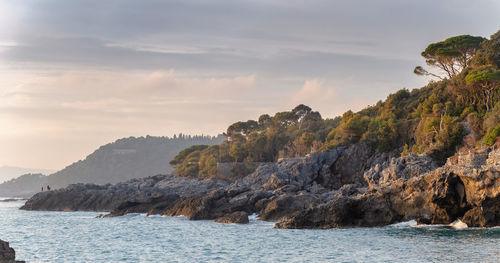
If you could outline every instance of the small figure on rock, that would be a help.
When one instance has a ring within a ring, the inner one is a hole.
[[[47,191],[50,191],[51,189],[49,185],[47,185]]]
[[[41,189],[42,193],[44,191],[44,187],[42,185]]]

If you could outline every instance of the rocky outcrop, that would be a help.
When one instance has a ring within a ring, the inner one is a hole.
[[[294,190],[307,190],[315,184],[328,186],[331,175],[331,168],[342,155],[344,148],[338,148],[330,151],[316,153],[312,153],[308,156],[303,158],[282,158],[276,163],[269,163],[259,166],[254,173],[251,174],[234,184],[241,185],[255,189],[262,189],[268,191],[272,191],[283,188],[285,186],[295,187]]]
[[[0,240],[0,262],[3,263],[24,263],[24,261],[16,261],[15,258],[15,253],[14,249],[9,246],[9,243],[4,241]]]
[[[402,221],[415,220],[420,223],[431,224],[449,224],[458,219],[470,226],[487,227],[500,225],[500,170],[498,166],[484,166],[480,169],[465,168],[461,166],[445,166],[433,170],[434,166],[426,156],[415,156],[395,159],[381,166],[386,169],[373,168],[366,172],[365,176],[371,184],[365,193],[335,199],[283,219],[275,226],[283,228],[326,228],[346,226],[370,226],[385,225]]]
[[[148,204],[156,204],[160,203],[165,199],[172,199],[176,196],[181,197],[191,196],[196,194],[201,195],[208,193],[213,190],[226,186],[226,182],[219,180],[197,180],[169,175],[159,175],[140,179],[135,179],[122,183],[112,185],[74,184],[66,188],[38,193],[28,200],[20,209],[29,210],[72,211],[111,211],[121,208],[121,210],[142,204],[144,207]]]
[[[276,224],[276,228],[337,228],[335,227],[374,226],[386,225],[399,220],[399,215],[392,210],[384,195],[365,195],[367,196],[355,197],[343,196],[327,202],[327,203],[304,210],[290,217],[286,217],[280,222]]]
[[[213,179],[198,180],[166,175],[133,180],[115,185],[96,186],[79,184],[60,190],[37,194],[28,201],[22,209],[41,210],[85,210],[112,211],[106,216],[118,216],[130,213],[143,213],[173,216],[185,216],[191,220],[216,220],[220,222],[244,222],[244,215],[256,213],[263,220],[277,222],[276,228],[321,228],[367,226],[379,226],[403,221],[416,220],[420,223],[433,224],[448,224],[458,219],[472,226],[500,226],[500,166],[494,161],[484,160],[484,165],[472,166],[454,164],[438,167],[428,155],[412,155],[394,158],[391,153],[379,153],[367,150],[366,145],[358,145],[309,155],[303,158],[284,158],[275,163],[262,164],[252,174],[232,182]],[[348,165],[356,166],[349,168],[341,168]]]
[[[368,169],[375,166],[375,165],[384,163],[400,154],[398,151],[390,152],[387,153],[375,151],[365,143],[352,145],[345,149],[343,153],[331,168],[331,172],[323,184],[329,188],[338,189],[347,184],[353,184],[361,186],[365,186],[367,183],[364,177],[364,172]]]
[[[386,162],[376,164],[363,174],[364,178],[369,185],[373,187],[377,185],[385,185],[399,179],[406,180],[423,174],[436,169],[437,166],[428,154],[418,156],[413,154],[399,158],[393,158]]]

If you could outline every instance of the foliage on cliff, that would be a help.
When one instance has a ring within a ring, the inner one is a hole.
[[[429,152],[439,163],[454,154],[460,146],[472,147],[485,144],[490,145],[495,143],[499,134],[500,114],[500,30],[489,39],[465,35],[452,37],[440,42],[430,44],[422,53],[428,65],[437,69],[437,73],[432,73],[421,67],[415,69],[416,74],[437,77],[440,81],[432,81],[425,87],[411,91],[404,89],[389,95],[385,101],[381,101],[356,113],[349,111],[334,119],[323,119],[319,113],[304,105],[300,105],[290,111],[276,113],[273,117],[265,114],[258,119],[235,123],[229,126],[225,134],[227,140],[221,144],[202,148],[193,147],[182,152],[172,161],[178,175],[194,177],[212,177],[216,172],[217,162],[264,162],[275,161],[281,157],[303,156],[313,151],[319,151],[340,146],[347,146],[357,143],[364,143],[379,151],[390,151],[399,150],[407,154]]]
[[[229,126],[224,134],[228,139],[221,144],[212,146],[193,146],[180,152],[170,163],[175,166],[177,175],[183,176],[204,178],[214,176],[218,162],[268,162],[275,161],[281,157],[288,157],[303,156],[311,152],[320,150],[329,132],[339,124],[340,117],[333,119],[323,119],[319,113],[304,105],[299,105],[290,111],[280,112],[271,117],[267,114],[261,115],[257,121],[253,120],[235,123]]]

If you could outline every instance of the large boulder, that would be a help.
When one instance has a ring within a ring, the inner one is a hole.
[[[283,195],[280,195],[269,200],[260,212],[260,219],[267,221],[277,221],[286,216],[292,215],[312,207],[321,203],[321,200],[317,196],[310,194],[302,194],[298,195],[287,194]]]
[[[21,263],[25,261],[16,261],[15,258],[15,253],[14,249],[9,246],[9,243],[4,241],[0,240],[0,262],[3,263]]]
[[[378,195],[366,195],[357,197],[341,197],[330,201],[324,204],[304,210],[290,217],[286,217],[275,225],[276,228],[326,228],[349,227],[363,226],[364,227],[386,225],[395,222],[401,218],[393,211],[384,196]]]

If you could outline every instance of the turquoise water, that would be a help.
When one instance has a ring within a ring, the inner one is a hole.
[[[293,230],[273,229],[273,223],[258,222],[255,218],[247,225],[220,224],[209,221],[189,221],[181,217],[148,217],[137,214],[113,218],[94,218],[100,213],[88,212],[52,212],[22,211],[17,209],[23,202],[0,202],[0,239],[7,240],[16,251],[17,258],[31,262],[498,262],[500,257],[500,228],[455,230],[444,226],[416,226],[410,223],[378,228],[364,228],[321,230]]]

